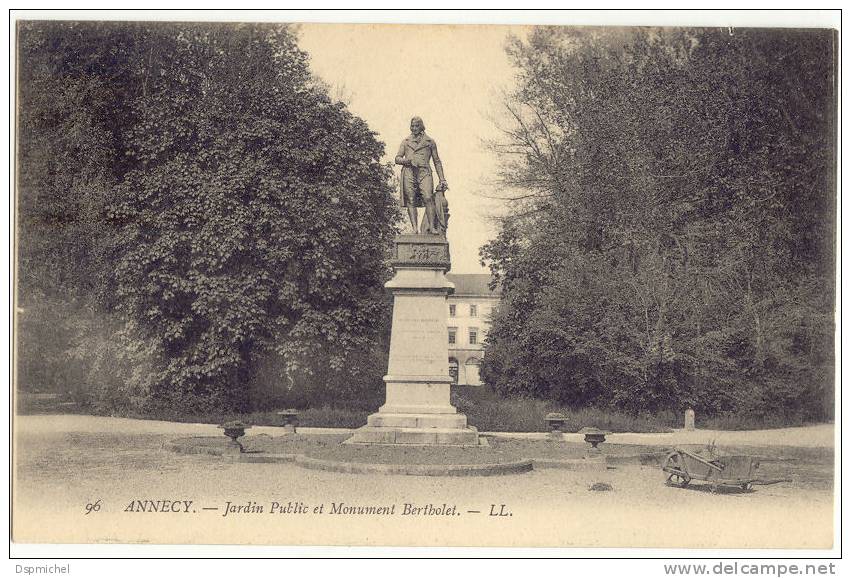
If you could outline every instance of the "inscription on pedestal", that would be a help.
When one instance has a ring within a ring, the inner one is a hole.
[[[439,376],[448,375],[448,361],[446,339],[445,310],[445,295],[433,294],[434,295],[398,296],[395,303],[388,372],[392,375],[430,375]]]
[[[399,247],[398,260],[421,261],[435,261],[447,258],[445,247],[440,246],[418,245],[403,245]]]
[[[450,262],[449,246],[444,237],[425,235],[405,235],[397,237],[394,246],[394,258],[392,262],[394,266],[428,266],[439,267],[448,269]]]
[[[400,354],[394,357],[394,361],[400,362],[419,363],[424,363],[428,364],[439,363],[442,359],[441,357],[421,355],[417,354]]]

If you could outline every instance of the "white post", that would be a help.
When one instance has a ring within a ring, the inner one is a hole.
[[[695,413],[693,409],[689,408],[685,411],[684,426],[685,430],[690,431],[695,431]]]

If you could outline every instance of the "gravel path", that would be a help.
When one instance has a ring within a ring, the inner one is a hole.
[[[162,443],[181,435],[221,435],[215,427],[78,416],[33,416],[16,418],[14,536],[18,542],[255,543],[260,544],[538,546],[827,548],[832,545],[834,500],[832,489],[801,481],[758,488],[756,492],[714,495],[702,489],[666,488],[663,474],[655,467],[628,466],[602,472],[580,472],[550,469],[493,478],[435,478],[349,474],[305,470],[291,464],[240,464],[205,455],[179,455],[162,449]],[[143,500],[167,500],[175,513],[124,511]],[[597,481],[612,485],[612,492],[596,492],[587,489]],[[98,503],[99,509],[86,516],[85,505]]]

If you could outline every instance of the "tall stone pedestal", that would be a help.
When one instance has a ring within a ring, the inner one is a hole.
[[[447,297],[455,288],[444,276],[450,265],[448,243],[444,237],[429,235],[400,235],[395,239],[394,278],[385,285],[394,294],[394,301],[388,371],[384,379],[386,386],[386,403],[368,418],[367,425],[357,430],[346,443],[433,445],[478,445],[477,430],[467,426],[466,416],[457,412],[450,402],[450,378],[448,370]]]

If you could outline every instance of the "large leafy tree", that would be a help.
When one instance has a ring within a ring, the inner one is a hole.
[[[505,139],[496,145],[504,159],[503,182],[517,193],[499,237],[483,249],[483,255],[503,284],[505,303],[490,335],[484,378],[499,390],[531,393],[577,404],[610,404],[637,410],[678,409],[687,403],[706,411],[765,408],[771,404],[816,415],[821,409],[821,396],[830,385],[832,290],[833,49],[831,33],[818,31],[645,29],[613,30],[539,28],[524,42],[515,39],[509,50],[519,70],[519,87],[505,105],[510,121],[504,128]]]
[[[104,223],[107,207],[114,202],[115,189],[129,168],[128,157],[124,154],[127,131],[134,123],[132,103],[144,88],[144,80],[149,74],[147,67],[149,29],[142,24],[94,22],[27,21],[18,24],[18,111],[17,168],[19,297],[24,305],[46,296],[87,301],[100,295],[104,269],[108,269],[101,248],[106,231]]]
[[[372,346],[381,316],[384,260],[396,220],[386,169],[380,163],[383,148],[366,126],[311,81],[306,57],[287,28],[250,25],[207,26],[157,29],[148,87],[135,104],[139,120],[128,139],[128,154],[137,163],[122,183],[122,198],[111,215],[121,229],[116,241],[116,290],[121,308],[155,346],[162,363],[147,385],[153,399],[203,401],[202,406],[245,408],[247,387],[259,358],[272,353],[283,360],[283,384],[320,369],[342,370],[349,355]]]
[[[362,362],[379,343],[384,320],[381,285],[387,272],[384,259],[397,219],[386,168],[379,163],[384,148],[365,124],[327,96],[323,86],[310,76],[306,54],[298,50],[293,31],[284,25],[146,24],[56,24],[31,30],[33,54],[47,64],[42,85],[30,89],[52,107],[44,93],[58,86],[91,86],[75,100],[60,93],[61,110],[53,111],[57,124],[32,148],[62,179],[81,180],[87,172],[74,173],[81,164],[100,179],[97,187],[82,187],[88,196],[73,196],[70,186],[27,188],[27,207],[47,189],[59,212],[76,216],[75,201],[98,197],[90,222],[91,235],[79,239],[80,228],[69,232],[67,246],[43,229],[36,236],[99,261],[98,275],[81,275],[101,297],[92,306],[117,315],[121,329],[109,339],[127,363],[119,378],[145,408],[246,410],[255,401],[248,395],[262,365],[265,377],[286,386],[312,376],[330,389],[352,390],[375,379],[374,367]],[[108,323],[92,323],[75,350],[100,370],[109,365],[91,358]],[[70,135],[67,167],[51,153],[48,141],[74,123],[87,127]],[[51,280],[33,263],[24,268],[43,286],[78,287],[77,281]]]
[[[143,38],[140,29],[132,25],[117,27],[103,23],[21,22],[18,27],[17,208],[17,235],[18,383],[21,388],[67,391],[81,378],[72,370],[73,361],[68,353],[86,332],[96,310],[102,313],[111,299],[103,290],[110,266],[104,251],[109,233],[104,220],[126,165],[122,150],[123,128],[132,123],[128,116],[139,67],[138,47]]]

